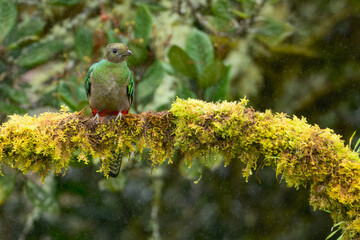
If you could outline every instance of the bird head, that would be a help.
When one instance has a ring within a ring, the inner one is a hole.
[[[125,60],[127,56],[132,55],[132,53],[124,43],[111,43],[106,46],[105,59],[111,62],[119,63]]]

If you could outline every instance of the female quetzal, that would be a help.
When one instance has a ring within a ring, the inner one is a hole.
[[[127,114],[131,106],[134,96],[135,86],[132,74],[126,63],[126,57],[133,54],[124,43],[113,43],[106,46],[105,56],[104,59],[99,62],[92,65],[87,73],[85,81],[85,87],[92,112],[94,116],[93,120],[99,120],[99,116],[112,115],[117,115],[115,120],[120,119],[121,121],[122,114]],[[110,171],[109,176],[113,177],[117,177],[121,167],[122,157],[121,153],[114,156],[115,160],[111,161],[110,166]]]

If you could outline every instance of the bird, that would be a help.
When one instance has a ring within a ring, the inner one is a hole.
[[[125,43],[111,43],[106,46],[105,50],[104,59],[92,65],[88,71],[85,80],[85,88],[93,116],[94,116],[93,121],[98,121],[102,117],[108,115],[116,115],[115,121],[119,120],[121,121],[122,116],[128,113],[134,98],[135,86],[133,76],[127,65],[126,60],[127,57],[133,55]],[[117,154],[113,151],[114,158],[110,163],[110,168],[109,177],[117,177],[120,171],[122,160],[122,153]]]

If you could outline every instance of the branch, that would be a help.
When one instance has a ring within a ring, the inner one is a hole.
[[[171,163],[175,149],[183,155],[186,163],[191,165],[194,158],[201,159],[213,153],[225,156],[225,166],[232,160],[239,160],[246,164],[242,172],[246,180],[254,170],[267,166],[273,167],[286,181],[289,187],[293,186],[297,188],[301,186],[310,187],[310,203],[313,207],[330,212],[334,220],[345,232],[344,239],[360,238],[360,169],[359,156],[347,146],[344,145],[344,141],[330,129],[321,129],[317,126],[309,125],[306,120],[295,117],[291,119],[282,113],[258,112],[246,107],[247,99],[237,103],[233,102],[211,103],[191,99],[187,100],[177,99],[169,112],[146,112],[139,114],[128,114],[119,122],[106,120],[101,124],[94,124],[90,118],[81,113],[69,113],[64,109],[59,113],[45,113],[37,117],[12,115],[9,121],[0,127],[0,163],[20,170],[25,174],[29,171],[38,172],[44,179],[51,171],[58,174],[66,171],[72,156],[76,153],[78,161],[88,162],[91,157],[98,157],[102,159],[101,171],[107,176],[113,151],[121,152],[125,155],[135,151],[140,152],[145,148],[149,148],[151,159],[154,165],[160,165],[166,160]]]

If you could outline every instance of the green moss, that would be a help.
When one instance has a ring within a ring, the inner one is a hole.
[[[71,157],[75,152],[80,153],[77,160],[88,163],[90,157],[102,159],[102,167],[98,170],[108,177],[110,163],[116,153],[122,152],[126,156],[132,152],[142,152],[144,148],[150,148],[150,157],[154,168],[167,160],[171,163],[175,151],[184,157],[184,162],[191,166],[196,158],[199,164],[205,164],[211,154],[224,156],[226,166],[232,161],[242,161],[245,165],[243,175],[247,180],[254,170],[267,166],[273,167],[277,175],[286,180],[288,186],[298,187],[302,186],[310,188],[310,203],[314,208],[329,211],[334,220],[345,232],[345,239],[360,238],[360,169],[359,156],[344,144],[343,140],[330,129],[321,129],[316,125],[309,125],[304,118],[290,118],[284,114],[273,113],[270,111],[258,112],[246,107],[247,99],[236,102],[209,103],[191,99],[187,100],[177,99],[169,112],[147,112],[139,114],[127,114],[120,123],[112,120],[103,120],[101,124],[94,124],[90,118],[80,113],[68,113],[65,108],[59,113],[47,113],[34,117],[13,115],[9,121],[0,127],[0,163],[18,169],[24,173],[37,172],[43,179],[51,172],[57,174],[66,173]]]

